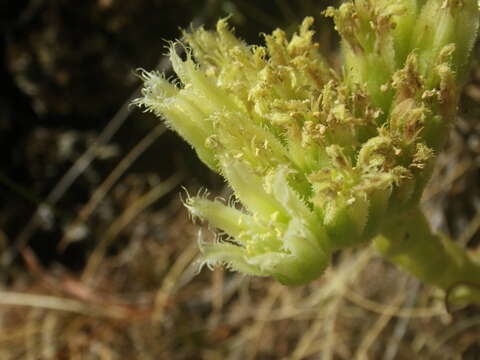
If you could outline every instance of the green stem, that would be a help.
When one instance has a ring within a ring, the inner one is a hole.
[[[423,213],[418,207],[413,210],[391,219],[384,224],[380,233],[374,240],[374,246],[387,258],[396,265],[419,278],[426,283],[440,287],[447,291],[448,301],[459,304],[474,303],[480,304],[480,263],[475,262],[469,255],[466,250],[454,243],[444,235],[432,233],[429,225]]]

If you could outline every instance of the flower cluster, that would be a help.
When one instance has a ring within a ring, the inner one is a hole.
[[[265,36],[265,46],[249,46],[235,36],[225,20],[220,20],[215,31],[199,30],[185,33],[181,45],[187,51],[183,59],[172,44],[169,56],[179,80],[171,82],[158,73],[144,73],[143,97],[136,102],[164,119],[167,124],[193,146],[202,161],[225,178],[242,206],[199,197],[189,197],[186,204],[193,215],[207,221],[227,235],[226,240],[201,245],[204,263],[211,265],[222,263],[234,270],[254,275],[271,276],[286,284],[306,283],[320,276],[328,264],[332,251],[367,242],[379,233],[384,220],[417,205],[430,174],[435,153],[443,144],[448,126],[455,115],[460,84],[465,75],[478,24],[477,1],[441,0],[357,0],[343,4],[339,9],[328,8],[326,15],[332,17],[341,36],[344,65],[341,71],[335,71],[321,53],[321,46],[314,41],[313,18],[306,18],[298,31],[290,39],[282,29]]]

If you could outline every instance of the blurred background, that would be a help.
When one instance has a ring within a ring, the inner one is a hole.
[[[335,256],[333,265],[322,278],[307,286],[287,288],[269,279],[248,278],[219,269],[197,271],[198,238],[213,239],[213,234],[205,225],[193,223],[181,203],[182,187],[193,193],[208,187],[213,196],[230,196],[221,177],[208,170],[182,140],[164,128],[160,120],[129,105],[139,94],[138,69],[158,70],[172,76],[170,65],[165,56],[167,41],[180,37],[181,28],[199,27],[213,28],[218,18],[228,16],[238,36],[253,44],[261,44],[260,34],[281,27],[292,33],[306,15],[316,16],[317,41],[332,64],[338,60],[338,38],[329,19],[322,18],[321,11],[339,1],[313,0],[234,0],[87,0],[73,3],[66,0],[7,0],[0,7],[0,359],[388,359],[480,359],[480,310],[474,307],[446,309],[441,292],[423,285],[382,260],[369,248],[346,251]],[[433,226],[453,236],[463,246],[477,249],[480,243],[480,121],[480,51],[477,45],[472,76],[463,93],[459,117],[446,150],[439,157],[439,163],[423,203]]]

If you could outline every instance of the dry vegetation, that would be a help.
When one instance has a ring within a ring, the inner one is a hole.
[[[47,6],[43,1],[32,1],[27,9],[45,21],[45,34],[37,23],[28,23],[17,39],[15,30],[5,31],[8,74],[13,80],[12,87],[33,110],[19,112],[23,135],[7,150],[0,174],[3,198],[0,211],[0,359],[209,359],[235,359],[480,359],[480,312],[478,308],[446,309],[442,294],[425,286],[381,260],[370,248],[339,253],[326,275],[308,286],[287,288],[270,279],[248,278],[219,270],[197,272],[197,237],[211,238],[211,230],[192,223],[180,201],[181,184],[193,192],[206,185],[228,198],[228,190],[222,189],[221,181],[198,164],[189,150],[164,129],[128,107],[128,102],[113,116],[79,125],[78,120],[89,119],[92,113],[109,114],[136,84],[130,73],[120,80],[110,73],[108,81],[124,84],[104,96],[102,86],[90,85],[97,97],[105,96],[99,105],[86,89],[75,90],[75,97],[55,95],[77,83],[69,76],[80,68],[68,63],[59,75],[53,67],[51,76],[32,66],[61,63],[66,55],[54,49],[42,58],[28,42],[35,40],[40,53],[46,49],[38,45],[65,25],[53,25],[46,12],[65,9],[64,5]],[[425,197],[425,207],[434,226],[455,236],[465,247],[479,247],[480,208],[480,66],[476,67],[465,91],[459,120],[448,147],[440,156],[438,168]],[[211,24],[216,17],[235,10],[234,21],[246,37],[278,25],[297,22],[307,12],[320,12],[314,1],[299,1],[299,8],[289,9],[287,1],[272,1],[273,13],[257,8],[254,1],[197,2],[198,14],[186,12],[192,2],[182,1],[174,6],[183,11],[182,25],[194,20]],[[94,28],[110,21],[120,27],[110,33],[122,38],[133,25],[127,15],[133,10],[125,5],[129,1],[103,0],[86,4],[87,11],[98,11],[104,18],[92,20]],[[12,116],[2,116],[3,143],[15,128]],[[143,53],[142,67],[154,66],[151,53],[160,51],[158,46]],[[318,31],[327,51],[335,41],[330,31]],[[116,58],[111,47],[101,63],[108,68]],[[140,1],[134,11],[147,12],[154,2]],[[124,57],[124,63],[134,68],[140,57]],[[150,31],[159,24],[147,24],[139,33]],[[13,112],[17,103],[8,106],[8,97],[3,107]],[[167,18],[169,6],[165,0],[161,8]],[[125,40],[124,47],[133,46],[136,40]],[[161,60],[159,66],[168,71],[168,64]],[[153,46],[150,38],[142,46]],[[169,36],[167,31],[154,40]]]

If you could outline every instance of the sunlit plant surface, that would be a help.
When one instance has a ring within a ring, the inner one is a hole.
[[[235,37],[226,20],[219,20],[216,31],[199,30],[184,33],[185,58],[180,58],[172,44],[170,58],[178,80],[170,82],[159,73],[144,73],[145,86],[139,104],[165,119],[166,123],[194,147],[201,160],[225,178],[238,200],[228,204],[202,196],[188,198],[186,204],[193,216],[204,219],[227,235],[227,240],[201,244],[203,263],[209,265],[224,264],[231,269],[251,275],[274,277],[284,284],[304,284],[319,277],[328,265],[331,255],[335,250],[373,242],[377,249],[395,263],[427,282],[448,290],[449,300],[456,302],[480,302],[480,265],[463,250],[446,238],[432,233],[419,207],[419,201],[431,174],[436,155],[444,144],[449,127],[455,119],[460,89],[468,73],[470,55],[478,29],[478,6],[476,1],[357,0],[326,10],[325,15],[333,18],[342,40],[343,67],[337,72],[326,61],[311,29],[313,18],[306,18],[298,31],[290,39],[282,29],[264,36],[265,46],[250,46]]]

